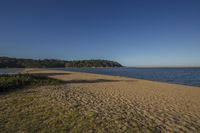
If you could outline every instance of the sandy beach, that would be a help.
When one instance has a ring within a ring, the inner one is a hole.
[[[1,0],[0,5],[0,115],[0,133],[200,133],[200,12],[200,0],[128,0],[126,1],[120,0],[20,0]]]
[[[58,75],[51,75],[50,77],[66,81],[67,84],[59,87],[59,91],[63,92],[65,96],[62,100],[64,102],[68,102],[73,105],[79,105],[81,109],[89,109],[98,113],[106,124],[110,120],[116,120],[112,126],[116,128],[117,127],[121,131],[128,129],[133,129],[136,131],[153,131],[151,130],[166,132],[174,131],[181,132],[195,132],[200,131],[200,88],[188,86],[164,83],[128,78],[122,77],[101,75],[95,74],[82,73],[70,72],[66,72],[66,74]],[[59,73],[59,71],[55,71],[51,73]],[[37,71],[32,71],[32,73],[37,73]]]

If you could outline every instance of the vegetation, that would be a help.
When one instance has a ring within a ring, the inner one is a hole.
[[[80,61],[71,61],[66,63],[65,66],[68,67],[122,67],[122,65],[117,62],[104,60],[82,60]]]
[[[40,60],[26,59],[8,58],[10,57],[0,57],[0,68],[43,68],[50,67],[48,68],[55,67],[63,67],[65,66],[65,62],[61,60],[49,59]]]
[[[7,95],[0,95],[0,132],[4,133],[21,132],[35,133],[36,132],[46,132],[50,133],[63,132],[74,132],[78,133],[85,132],[89,132],[90,129],[99,129],[100,131],[101,126],[95,123],[95,113],[90,111],[87,112],[86,115],[81,114],[79,110],[74,107],[65,106],[56,100],[56,97],[52,97],[48,89],[30,88],[30,89],[14,92]]]
[[[13,90],[18,88],[23,87],[27,85],[53,85],[62,83],[63,82],[58,80],[45,77],[36,76],[28,74],[17,74],[15,75],[0,75],[0,92],[4,92],[9,90]]]
[[[2,93],[0,96],[0,132],[34,132],[32,133],[39,132],[80,132],[84,131],[87,132],[93,129],[97,129],[101,131],[102,127],[95,122],[96,113],[90,110],[86,111],[84,115],[79,111],[78,107],[69,106],[65,106],[59,99],[63,97],[62,93],[56,89],[52,88],[48,86],[49,87],[29,87],[29,89],[23,89],[19,91],[12,91],[12,93],[6,94]],[[21,87],[25,87],[28,85],[54,85],[59,84],[64,82],[58,80],[45,77],[42,77],[38,75],[24,74],[16,74],[14,75],[0,75],[0,92],[4,92],[10,90],[16,89]]]
[[[52,59],[35,60],[33,59],[24,59],[5,57],[0,57],[0,68],[50,68],[67,67],[121,67],[122,65],[117,62],[105,60],[90,60],[72,61],[68,61]]]

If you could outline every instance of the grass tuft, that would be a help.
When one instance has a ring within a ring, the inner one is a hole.
[[[14,90],[28,85],[38,86],[47,85],[57,85],[63,83],[63,81],[58,80],[46,77],[44,77],[28,74],[19,74],[9,75],[3,74],[5,75],[0,75],[0,92],[6,92],[10,90]]]

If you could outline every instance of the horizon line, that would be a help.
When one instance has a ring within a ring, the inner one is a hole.
[[[200,68],[200,66],[125,66],[123,67],[132,68]]]

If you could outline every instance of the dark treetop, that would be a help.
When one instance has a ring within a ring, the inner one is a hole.
[[[105,60],[85,60],[73,61],[69,61],[53,59],[41,59],[43,60],[29,59],[13,58],[7,57],[0,57],[0,68],[48,68],[65,67],[122,67],[122,65],[117,62]]]

